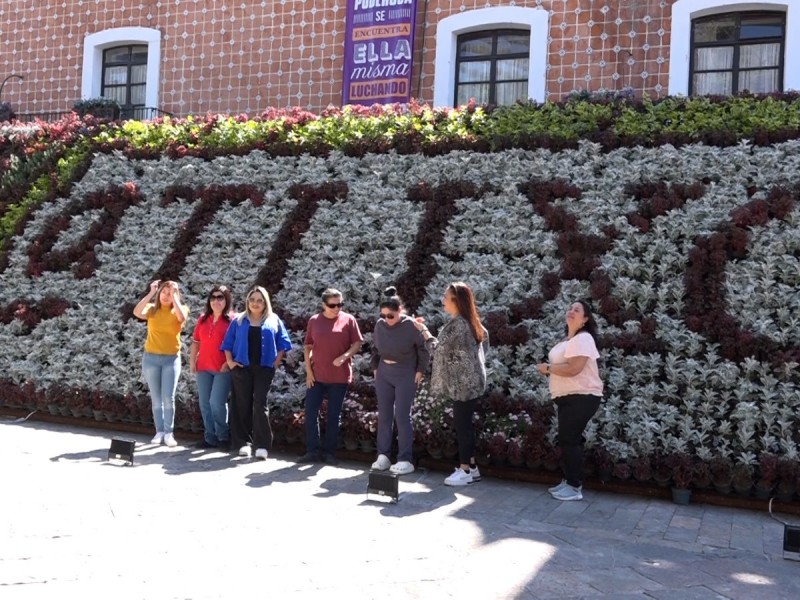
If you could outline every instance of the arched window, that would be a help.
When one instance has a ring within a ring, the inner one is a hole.
[[[696,19],[692,23],[692,40],[690,95],[703,95],[714,94],[727,95],[747,90],[753,93],[767,93],[783,90],[783,76],[785,36],[785,13],[742,12],[722,14]]]
[[[499,105],[509,105],[519,100],[528,100],[528,90],[530,32],[521,30],[492,30],[459,35],[456,58],[455,105],[464,105],[473,97],[478,103],[487,103]]]
[[[101,95],[106,98],[114,99],[122,107],[123,111],[131,112],[134,108],[146,107],[147,61],[147,45],[127,45],[107,49],[103,51],[102,85]]]

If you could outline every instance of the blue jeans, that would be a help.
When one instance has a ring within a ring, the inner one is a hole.
[[[229,442],[228,415],[228,407],[227,402],[231,387],[231,376],[230,371],[223,372],[203,371],[197,371],[196,378],[200,409],[204,427],[204,439],[208,444],[215,445]]]
[[[175,397],[178,379],[181,369],[180,355],[167,355],[144,352],[142,363],[142,370],[150,391],[154,424],[157,432],[172,433],[174,428],[175,402]]]
[[[307,389],[305,400],[305,419],[306,453],[318,454],[320,450],[319,413],[325,394],[328,398],[328,404],[324,452],[334,456],[338,443],[338,436],[341,410],[348,386],[344,383],[329,383],[315,382],[313,386]]]

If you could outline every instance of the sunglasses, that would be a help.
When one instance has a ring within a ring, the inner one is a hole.
[[[398,315],[391,313],[380,313],[380,317],[385,319],[389,319],[389,320],[393,319]]]
[[[342,303],[326,304],[327,307],[332,309],[337,308],[342,308],[344,305],[343,301]]]
[[[224,295],[218,294],[212,294],[210,297],[211,300],[223,300],[225,299]]]

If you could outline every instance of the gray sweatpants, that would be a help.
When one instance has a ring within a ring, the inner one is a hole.
[[[416,392],[415,373],[415,367],[410,365],[393,365],[382,362],[378,366],[375,381],[375,386],[378,406],[377,449],[378,453],[389,456],[392,444],[393,430],[392,423],[396,423],[398,434],[398,461],[405,461],[412,462],[413,430],[411,420],[411,408]]]

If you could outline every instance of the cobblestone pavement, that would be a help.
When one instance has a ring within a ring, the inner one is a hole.
[[[400,502],[393,504],[365,496],[367,476],[364,464],[343,461],[338,467],[296,464],[293,456],[278,453],[263,462],[184,447],[152,447],[149,436],[118,434],[38,422],[15,423],[5,417],[0,422],[0,597],[4,600],[56,598],[185,599],[254,597],[259,598],[460,599],[617,598],[778,600],[800,598],[800,563],[782,559],[783,526],[762,513],[707,506],[678,506],[663,500],[586,491],[584,501],[563,503],[551,499],[544,486],[489,479],[462,489],[443,486],[444,473],[420,470],[402,478]],[[111,437],[136,439],[134,467],[111,466],[106,460]]]

